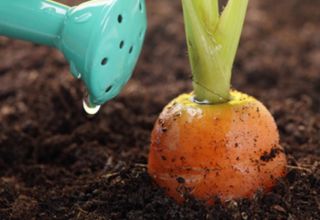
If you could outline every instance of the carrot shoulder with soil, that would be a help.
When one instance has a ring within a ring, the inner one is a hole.
[[[189,55],[193,77],[193,93],[181,95],[172,101],[164,108],[157,121],[152,132],[148,166],[148,171],[158,185],[164,188],[168,195],[180,202],[184,201],[184,188],[191,196],[209,203],[213,202],[214,197],[220,197],[223,202],[230,199],[250,198],[259,190],[268,191],[274,186],[279,178],[284,176],[286,172],[286,157],[282,148],[279,144],[279,134],[274,119],[264,105],[253,97],[234,90],[230,88],[232,69],[248,5],[248,0],[229,0],[224,10],[220,13],[218,0],[182,0]]]

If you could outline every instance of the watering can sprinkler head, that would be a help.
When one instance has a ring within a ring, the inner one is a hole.
[[[139,56],[141,50],[146,29],[146,23],[145,4],[143,0],[100,0],[96,1],[90,1],[71,9],[67,15],[59,43],[59,47],[70,62],[71,71],[74,76],[83,80],[88,90],[89,95],[88,100],[90,105],[100,105],[118,95],[122,88],[130,78]]]
[[[70,69],[72,74],[83,81],[88,91],[88,95],[84,103],[88,110],[98,109],[98,106],[113,98],[118,95],[131,76],[141,51],[147,24],[146,19],[146,10],[144,0],[94,0],[86,2],[74,7],[69,7],[50,0],[1,0],[0,5],[0,35],[26,40],[55,47],[61,51],[70,64]]]

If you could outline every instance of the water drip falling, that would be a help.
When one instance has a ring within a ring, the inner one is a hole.
[[[98,113],[100,109],[101,106],[99,105],[95,105],[91,103],[88,95],[86,95],[83,100],[83,108],[85,112],[89,115],[94,115]]]

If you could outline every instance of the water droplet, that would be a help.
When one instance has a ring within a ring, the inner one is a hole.
[[[189,99],[193,102],[201,105],[207,105],[211,104],[211,102],[207,100],[199,100],[195,98],[197,97],[193,96]]]
[[[97,114],[100,109],[101,106],[99,105],[95,105],[90,103],[89,98],[89,96],[86,96],[83,100],[83,108],[88,115],[93,115]]]

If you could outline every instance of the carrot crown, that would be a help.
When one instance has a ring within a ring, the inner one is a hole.
[[[230,86],[232,69],[241,34],[249,0],[229,0],[221,15],[219,11],[219,0],[182,0],[189,55],[189,59],[191,64],[193,79],[193,84],[195,99],[200,102],[215,103],[219,103],[228,102],[230,98]]]

